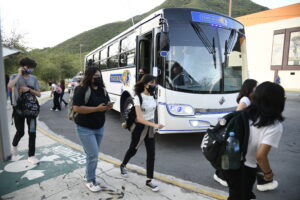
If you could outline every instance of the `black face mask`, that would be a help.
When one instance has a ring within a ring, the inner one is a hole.
[[[100,77],[96,77],[98,78],[93,78],[93,85],[96,86],[101,86],[99,87],[103,86],[102,78]]]
[[[147,91],[151,94],[149,95],[153,95],[155,91],[156,87],[155,85],[149,85],[149,88],[148,86]]]

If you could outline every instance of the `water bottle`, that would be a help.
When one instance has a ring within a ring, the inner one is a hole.
[[[236,134],[234,132],[230,132],[229,135],[228,140],[227,138],[226,152],[228,156],[228,169],[239,169],[240,165],[241,157],[240,151],[240,147],[239,140],[233,136]]]
[[[223,170],[228,170],[229,168],[229,158],[227,150],[226,149],[222,155],[221,160],[221,166]]]

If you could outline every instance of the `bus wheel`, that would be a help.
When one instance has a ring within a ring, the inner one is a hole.
[[[126,121],[127,117],[128,119],[128,114],[130,110],[134,105],[133,100],[131,97],[128,97],[125,101],[122,107],[121,113],[121,117],[123,122]]]

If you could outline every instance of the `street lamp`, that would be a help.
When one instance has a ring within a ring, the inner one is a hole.
[[[232,8],[232,0],[229,0],[229,12],[228,14],[231,18]]]

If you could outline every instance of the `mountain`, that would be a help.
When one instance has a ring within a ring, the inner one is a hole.
[[[113,37],[130,27],[132,24],[130,18],[126,21],[116,22],[104,25],[84,32],[61,43],[51,49],[51,51],[58,52],[79,53],[80,49],[80,44],[83,44],[82,48],[82,52],[88,52],[91,50],[96,48]],[[180,8],[195,8],[209,10],[227,14],[228,12],[228,4],[229,0],[166,0],[165,2],[155,8],[144,14],[134,17],[134,22],[138,22],[150,14],[160,9],[165,8],[179,7]],[[257,12],[263,11],[269,9],[254,3],[250,0],[232,0],[232,16],[237,17]]]

